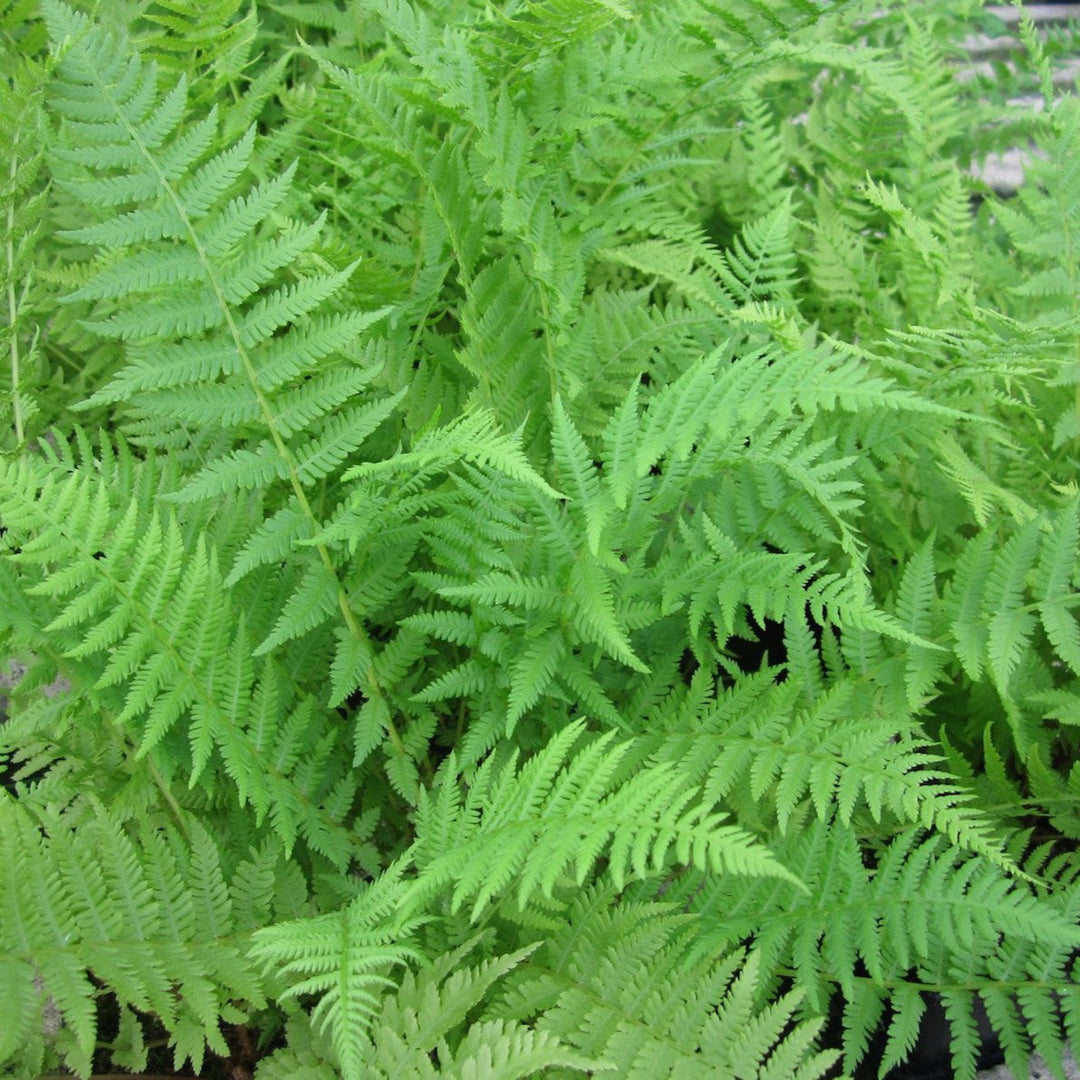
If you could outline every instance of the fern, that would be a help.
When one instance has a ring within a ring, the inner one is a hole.
[[[4,262],[5,315],[1,343],[5,356],[4,401],[1,415],[6,426],[13,427],[16,445],[23,445],[34,431],[34,418],[39,409],[33,389],[36,375],[43,368],[40,346],[40,325],[30,323],[35,268],[34,245],[43,225],[45,194],[41,189],[43,163],[40,142],[33,137],[42,126],[42,89],[46,70],[27,60],[14,71],[11,83],[0,83],[0,100],[4,119],[0,132],[8,167],[0,197]]]
[[[397,874],[392,870],[348,908],[340,913],[264,929],[257,937],[252,955],[269,969],[276,968],[284,976],[299,974],[308,976],[288,988],[282,999],[322,992],[321,999],[311,1018],[316,1028],[330,1029],[338,1060],[348,1075],[358,1075],[364,1058],[363,1033],[378,1004],[377,988],[393,984],[386,972],[416,955],[401,942],[409,933],[408,922],[379,926],[405,896]]]
[[[1018,1076],[1036,1052],[1059,1071],[1080,1024],[1077,1008],[1080,665],[1074,270],[1076,108],[1068,101],[1023,120],[1005,102],[1049,80],[1068,33],[1043,45],[1025,21],[1014,69],[958,81],[950,67],[994,16],[934,0],[870,9],[841,0],[678,0],[662,8],[623,0],[251,5],[170,0],[144,5],[14,1],[2,7],[0,262],[4,267],[0,409],[0,647],[25,668],[0,726],[0,1008],[0,1070],[15,1076],[218,1070],[259,1077],[716,1076],[780,1080],[901,1067],[942,1012],[955,1076],[974,1076],[983,1016]],[[1030,140],[1043,156],[1015,201],[992,198],[968,169],[1012,140]]]
[[[1049,969],[1041,962],[1053,955],[1051,967],[1065,963],[1077,931],[1071,919],[1038,914],[1042,907],[1030,891],[976,860],[945,866],[955,855],[942,852],[940,842],[910,830],[877,850],[874,870],[866,869],[850,832],[822,822],[791,838],[789,850],[810,890],[804,900],[787,891],[768,898],[760,890],[742,899],[733,918],[731,895],[722,889],[702,892],[692,905],[714,929],[706,934],[702,951],[714,951],[738,940],[748,918],[756,923],[762,954],[783,970],[793,970],[813,1001],[827,1000],[835,979],[851,1004],[845,1047],[847,1067],[852,1068],[879,1013],[866,1005],[866,998],[897,1003],[888,1028],[894,1062],[903,1059],[926,1003],[919,992],[931,986],[944,987],[956,1012],[971,1011],[970,987],[999,1000],[1018,990],[1037,996]],[[919,904],[890,902],[909,874],[926,882]],[[1001,1012],[990,1018],[996,1029],[1019,1041],[1021,1019]],[[974,1075],[974,1047],[954,1046],[957,1075]],[[1018,954],[997,948],[1001,932],[1017,943]],[[957,942],[956,953],[944,942]]]
[[[194,785],[215,753],[242,804],[251,803],[260,822],[268,813],[281,837],[290,848],[301,828],[317,847],[339,863],[347,859],[348,842],[337,824],[311,804],[312,790],[293,771],[305,753],[325,758],[334,743],[309,726],[311,702],[294,698],[273,666],[254,667],[248,623],[225,603],[217,554],[200,535],[185,541],[175,517],[141,509],[136,499],[113,508],[109,485],[78,474],[29,467],[28,462],[4,469],[2,502],[8,540],[22,543],[14,562],[23,568],[23,590],[35,599],[34,632],[50,635],[68,676],[118,728],[128,729],[138,755],[157,758],[170,780],[180,766]],[[172,734],[179,723],[187,748],[180,758]]]
[[[540,1029],[551,1032],[606,1062],[621,1076],[643,1076],[674,1072],[694,1076],[721,1075],[747,1078],[824,1076],[837,1054],[811,1052],[812,1040],[822,1020],[794,1020],[802,994],[795,990],[763,1009],[758,1004],[760,957],[740,950],[686,965],[689,921],[661,903],[630,903],[614,914],[604,906],[605,893],[584,894],[569,912],[567,931],[550,941],[538,958],[537,970],[514,976],[500,1009],[513,1017],[541,1010]],[[647,966],[654,974],[644,989],[639,972]]]
[[[232,890],[223,875],[215,839],[195,819],[183,819],[184,839],[173,829],[126,829],[93,801],[36,816],[6,794],[0,802],[0,836],[7,873],[3,922],[4,962],[3,996],[7,1017],[2,1044],[5,1056],[23,1069],[41,1068],[47,1029],[62,1023],[64,1052],[77,1070],[88,1074],[96,1040],[89,974],[110,990],[124,1007],[153,1012],[170,1032],[176,1067],[188,1059],[200,1070],[207,1046],[221,1054],[226,1046],[218,1026],[220,1014],[242,1016],[230,1000],[245,1001],[257,1009],[264,1000],[262,983],[244,953],[244,929],[270,912],[259,888],[254,909],[244,904],[243,879],[270,872],[279,854],[270,849],[237,868]]]

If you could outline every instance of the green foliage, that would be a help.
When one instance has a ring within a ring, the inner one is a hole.
[[[1049,84],[1058,45],[1021,28],[1028,56],[996,89],[949,73],[964,35],[994,22],[976,3],[863,4],[848,0],[421,2],[96,4],[94,13],[43,0],[4,6],[0,202],[0,649],[27,667],[0,728],[0,1070],[14,1078],[233,1063],[261,1080],[563,1076],[808,1078],[858,1070],[882,1029],[881,1073],[909,1056],[933,993],[949,1017],[954,1075],[974,1075],[983,1010],[1018,1076],[1036,1051],[1055,1069],[1080,1027],[1080,692],[1077,283],[1080,109],[1069,99],[1031,120],[1010,120],[996,94]],[[1015,201],[981,192],[968,166],[1019,133],[1044,152]]]

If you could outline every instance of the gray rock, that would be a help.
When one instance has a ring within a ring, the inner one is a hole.
[[[1002,1065],[992,1069],[978,1073],[979,1080],[1016,1080],[1013,1073],[1006,1066]],[[1031,1064],[1030,1080],[1052,1080],[1053,1075],[1040,1058],[1034,1057]],[[1070,1054],[1066,1054],[1065,1063],[1065,1077],[1069,1080],[1080,1080],[1080,1068]]]

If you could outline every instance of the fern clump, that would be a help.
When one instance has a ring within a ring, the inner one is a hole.
[[[814,1079],[904,1063],[932,1006],[948,1019],[954,1075],[975,1074],[984,1019],[1017,1076],[1035,1051],[1057,1071],[1080,1024],[1080,767],[1078,375],[1075,246],[1079,110],[1070,98],[1028,121],[1005,116],[984,85],[952,78],[959,42],[990,18],[977,4],[679,0],[661,8],[620,0],[262,5],[37,1],[7,5],[1,98],[0,261],[0,644],[28,668],[0,728],[0,1068],[13,1077],[175,1069],[280,1078],[584,1075]],[[1044,156],[1011,203],[979,189],[968,168],[1005,133],[1034,139]],[[1053,56],[1025,22],[1012,85],[1051,88]]]

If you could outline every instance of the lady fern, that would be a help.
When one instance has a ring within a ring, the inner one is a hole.
[[[46,0],[5,8],[0,253],[4,276],[0,382],[0,643],[28,665],[1,730],[0,1068],[14,1076],[185,1067],[276,1078],[580,1075],[811,1078],[903,1063],[933,1008],[948,1019],[954,1075],[974,1075],[984,1014],[1015,1073],[1037,1052],[1059,1071],[1078,1013],[1080,636],[1071,226],[1077,110],[1068,102],[1022,127],[1049,155],[1018,201],[970,207],[969,163],[999,138],[966,124],[978,92],[946,69],[975,12],[935,0],[869,9],[843,0],[680,0],[663,8],[612,0],[272,5],[100,4],[94,13]],[[1048,86],[1048,61],[1028,27],[1032,71]]]

